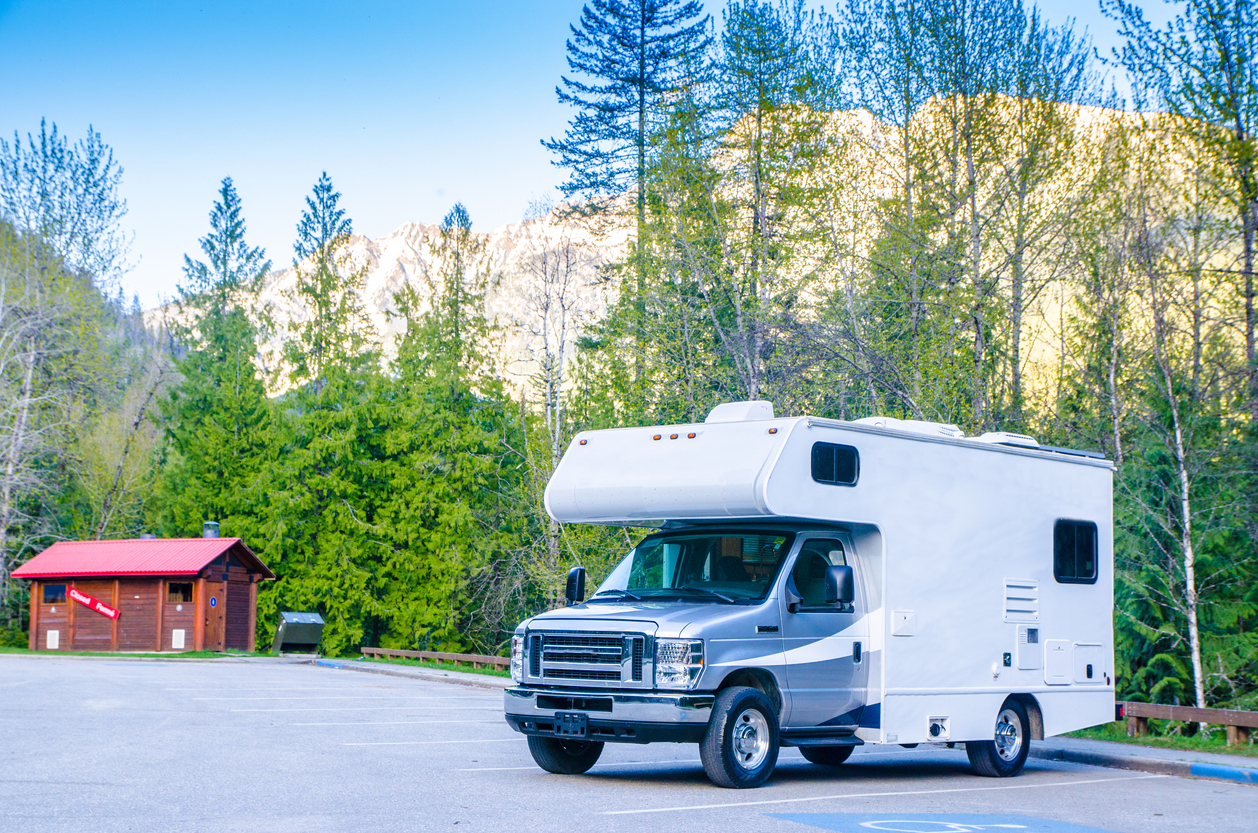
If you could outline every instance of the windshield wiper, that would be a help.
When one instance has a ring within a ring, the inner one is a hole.
[[[643,598],[627,590],[617,589],[610,589],[597,592],[591,597],[592,599],[596,597],[611,594],[618,594],[619,596],[626,597],[639,601]]]
[[[678,590],[696,592],[707,594],[720,599],[728,603],[735,603],[734,599],[721,593],[709,589],[692,586],[683,586],[676,588]]]

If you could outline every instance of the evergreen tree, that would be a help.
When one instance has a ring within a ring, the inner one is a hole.
[[[231,307],[238,306],[235,296],[240,290],[255,290],[269,271],[271,264],[261,247],[250,247],[245,240],[246,227],[239,197],[229,176],[222,180],[219,193],[210,214],[210,233],[198,240],[207,262],[193,259],[186,255],[184,269],[188,285],[180,288],[181,297],[195,300],[207,315],[223,316]]]
[[[352,221],[340,204],[341,193],[335,191],[328,174],[324,171],[306,200],[306,207],[298,224],[293,267],[297,277],[292,299],[304,309],[304,320],[297,320],[289,327],[293,338],[286,344],[285,357],[290,364],[289,383],[309,384],[316,393],[322,388],[331,368],[354,366],[374,354],[368,347],[373,331],[362,301],[367,269],[365,265],[355,267],[349,255],[348,246],[352,232]]]
[[[271,265],[261,248],[247,245],[241,205],[230,178],[224,179],[210,215],[211,232],[199,240],[206,262],[185,256],[185,285],[181,287],[180,305],[195,317],[175,330],[186,352],[176,365],[181,379],[161,405],[166,436],[161,476],[153,504],[154,524],[167,535],[196,535],[204,520],[218,520],[226,531],[244,538],[256,526],[257,503],[266,499],[259,481],[274,441],[270,403],[255,361],[257,353],[255,329],[247,314],[248,294],[255,290]]]

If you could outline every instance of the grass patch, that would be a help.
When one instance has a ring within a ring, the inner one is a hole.
[[[1192,736],[1169,734],[1183,723],[1150,719],[1150,734],[1142,737],[1128,737],[1126,733],[1126,721],[1120,721],[1069,733],[1064,736],[1116,742],[1145,747],[1232,755],[1244,757],[1258,758],[1258,749],[1253,743],[1231,746],[1226,745],[1226,728],[1221,726],[1212,727],[1208,735],[1197,734]]]
[[[160,653],[148,652],[112,652],[60,651],[50,651],[44,650],[32,651],[27,648],[7,647],[0,646],[0,655],[7,654],[38,656],[104,657],[117,658],[198,659],[233,657],[243,657],[266,656],[262,654],[236,651],[225,652],[201,651],[164,652]]]
[[[351,661],[356,662],[367,662],[420,667],[431,670],[470,673],[490,676],[510,678],[510,671],[495,667],[488,667],[474,668],[469,664],[440,661],[429,661],[410,658],[391,658],[361,656]]]

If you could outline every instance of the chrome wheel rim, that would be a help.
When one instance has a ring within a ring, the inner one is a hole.
[[[1003,761],[1012,762],[1018,758],[1023,744],[1023,735],[1020,717],[1011,709],[1003,709],[997,720],[994,740],[997,754]]]
[[[755,709],[750,708],[740,713],[735,719],[732,735],[732,749],[734,759],[742,769],[749,771],[754,770],[763,763],[769,752],[770,733],[768,723],[764,715]]]

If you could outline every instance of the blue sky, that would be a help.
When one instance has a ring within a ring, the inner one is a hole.
[[[304,2],[75,2],[71,0],[0,0],[0,63],[4,77],[0,108],[0,133],[35,131],[44,116],[74,139],[94,125],[122,163],[134,265],[122,281],[148,307],[172,295],[181,274],[183,252],[196,253],[218,183],[230,174],[242,198],[252,243],[265,246],[276,267],[287,266],[303,200],[322,170],[328,170],[359,233],[380,237],[407,221],[437,222],[457,200],[467,205],[476,229],[484,231],[518,220],[531,200],[551,195],[562,176],[538,140],[562,133],[569,114],[555,102],[554,88],[565,68],[564,46],[569,23],[579,18],[582,0],[501,0]],[[1057,0],[1040,6],[1054,25],[1073,15],[1092,32],[1103,53],[1118,42],[1112,24],[1099,13],[1095,0]]]

